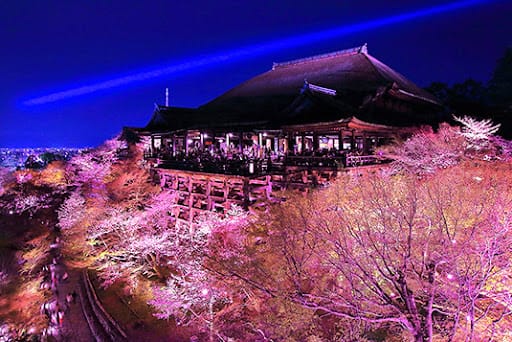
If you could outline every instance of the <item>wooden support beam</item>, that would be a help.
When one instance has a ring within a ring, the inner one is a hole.
[[[212,205],[211,190],[211,181],[209,180],[207,180],[206,185],[206,189],[205,193],[207,201],[206,209],[209,211],[212,209]]]

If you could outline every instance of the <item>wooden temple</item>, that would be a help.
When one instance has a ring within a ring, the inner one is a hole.
[[[162,186],[180,188],[180,181],[190,187],[189,196],[195,197],[193,187],[204,189],[195,194],[207,198],[199,207],[210,210],[230,201],[230,189],[223,188],[231,182],[225,175],[231,175],[240,189],[234,191],[247,197],[238,200],[246,206],[251,204],[254,190],[261,187],[264,199],[269,197],[269,189],[295,187],[299,183],[306,187],[329,181],[339,172],[355,166],[378,164],[385,162],[376,152],[379,146],[389,143],[396,137],[406,138],[420,125],[433,123],[442,106],[433,96],[369,54],[366,45],[356,48],[280,63],[274,63],[271,69],[239,85],[198,108],[185,108],[157,105],[149,122],[144,128],[135,129],[136,133],[147,138],[145,157],[154,167],[160,179],[164,179]],[[224,191],[218,203],[211,199],[211,189],[221,187]],[[190,199],[188,203],[188,212],[192,212],[196,201]],[[203,179],[201,185],[194,185],[197,179]],[[253,187],[250,180],[258,179]],[[248,177],[245,181],[236,177]],[[190,220],[195,215],[187,214]]]

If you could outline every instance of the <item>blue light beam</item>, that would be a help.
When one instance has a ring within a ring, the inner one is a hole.
[[[391,16],[338,27],[313,33],[300,35],[244,47],[229,51],[217,52],[198,58],[192,58],[185,62],[177,62],[161,68],[155,68],[146,72],[127,73],[126,75],[101,82],[92,83],[38,97],[29,98],[21,103],[25,106],[32,106],[45,104],[119,87],[126,85],[164,77],[181,72],[219,64],[228,61],[247,59],[277,51],[306,45],[369,30],[375,29],[386,26],[405,22],[420,18],[492,2],[497,0],[464,0],[409,12]]]

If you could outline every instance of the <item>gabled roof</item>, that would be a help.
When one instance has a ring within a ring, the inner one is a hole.
[[[157,105],[155,103],[155,109],[149,123],[143,128],[146,130],[155,132],[182,129],[194,124],[197,120],[197,110],[195,109],[179,107],[169,107]]]
[[[357,111],[355,108],[345,103],[336,95],[336,91],[331,89],[315,85],[304,81],[304,85],[298,96],[293,100],[291,104],[284,109],[276,119],[276,125],[280,126],[283,125],[300,124],[324,121],[332,121],[344,116],[349,116]]]

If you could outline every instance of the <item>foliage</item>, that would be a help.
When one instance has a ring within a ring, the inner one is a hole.
[[[508,209],[512,206],[512,192],[504,172],[482,163],[477,169],[468,169],[464,166],[438,172],[427,180],[419,180],[413,175],[388,176],[380,175],[341,179],[334,185],[307,198],[296,198],[274,208],[268,224],[263,223],[266,237],[263,244],[258,245],[251,261],[235,267],[231,266],[232,271],[270,296],[282,297],[318,313],[369,324],[375,328],[387,325],[403,328],[417,341],[430,340],[435,336],[442,339],[471,340],[502,338],[498,333],[507,330],[512,306],[512,296],[509,292],[512,218]]]
[[[413,172],[421,175],[426,174],[433,174],[436,170],[446,168],[455,165],[460,162],[464,152],[464,138],[459,134],[458,129],[447,124],[441,124],[437,133],[426,129],[416,133],[401,145],[395,147],[390,153],[391,157],[395,160],[392,167],[396,171],[404,171]]]
[[[65,163],[62,161],[54,161],[49,164],[39,173],[39,177],[36,179],[35,184],[39,186],[44,186],[44,185],[53,187],[57,189],[64,189],[66,185],[65,168]]]
[[[73,191],[70,196],[66,199],[58,210],[58,217],[59,225],[61,229],[70,229],[73,227],[83,219],[85,215],[85,200],[79,191]]]
[[[462,124],[461,128],[451,126],[445,123],[440,125],[436,133],[429,129],[424,129],[416,133],[402,144],[392,147],[388,152],[391,158],[395,160],[393,167],[394,172],[405,171],[422,175],[435,173],[438,169],[445,169],[455,165],[468,158],[485,160],[500,159],[509,159],[512,155],[510,142],[495,135],[501,125],[494,125],[490,119],[478,120],[469,116],[460,117],[454,116],[454,120]]]
[[[187,229],[178,225],[174,229],[174,249],[173,254],[168,263],[171,270],[164,287],[155,287],[153,293],[155,298],[149,302],[157,311],[156,316],[162,319],[172,317],[180,324],[189,324],[198,320],[207,324],[210,330],[210,336],[216,333],[214,328],[215,314],[232,301],[230,290],[225,281],[219,282],[217,276],[207,267],[207,261],[212,253],[220,252],[223,257],[242,251],[236,246],[242,246],[240,230],[247,223],[247,213],[234,206],[224,217],[214,213],[210,213],[199,218],[197,223]],[[220,236],[224,237],[221,248],[215,248],[213,241]],[[234,251],[229,251],[229,247],[234,247]]]
[[[102,187],[107,180],[106,178],[109,174],[111,168],[114,163],[118,161],[118,152],[125,147],[125,143],[116,137],[110,140],[108,140],[102,145],[94,150],[88,150],[82,151],[69,161],[67,173],[72,184],[80,186],[98,187]]]
[[[495,105],[510,109],[512,105],[512,46],[506,49],[504,54],[498,61],[497,65],[489,82],[489,92],[492,101]]]
[[[492,148],[491,144],[492,140],[492,137],[496,134],[500,127],[500,124],[494,125],[490,119],[482,120],[480,121],[468,116],[460,117],[454,116],[455,121],[460,122],[463,126],[461,134],[466,140],[466,150],[473,151],[471,150],[478,151],[487,150]]]
[[[14,182],[14,174],[9,169],[2,167],[0,167],[0,196],[4,193],[6,189],[9,185],[10,184]]]

